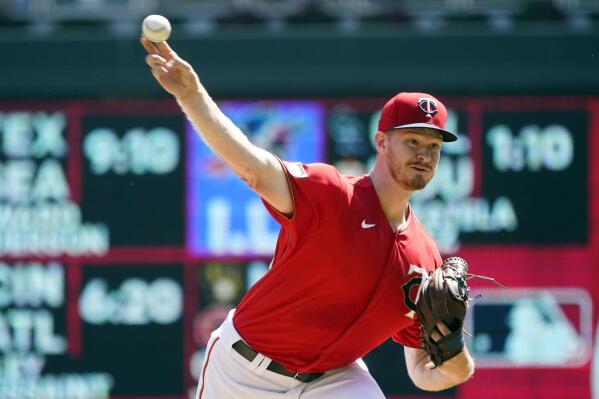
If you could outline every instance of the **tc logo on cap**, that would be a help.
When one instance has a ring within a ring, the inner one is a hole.
[[[419,109],[423,111],[429,119],[430,118],[436,113],[437,113],[437,106],[436,101],[430,98],[419,98],[418,101],[418,105]]]

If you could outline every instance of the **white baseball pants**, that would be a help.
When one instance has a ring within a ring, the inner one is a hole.
[[[361,359],[347,366],[327,372],[322,376],[314,381],[306,383],[266,370],[271,360],[259,353],[251,363],[240,355],[231,346],[241,338],[234,327],[232,322],[233,310],[218,329],[213,332],[207,346],[195,399],[318,399],[348,399],[352,398],[367,399],[385,399],[384,395]]]

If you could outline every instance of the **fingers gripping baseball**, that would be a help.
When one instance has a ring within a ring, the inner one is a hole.
[[[151,55],[146,56],[146,62],[151,69],[152,73],[167,73],[168,71],[166,68],[167,61],[162,57],[158,55],[154,54],[149,54]]]
[[[153,76],[165,90],[179,99],[184,99],[190,94],[198,91],[200,86],[198,78],[191,65],[179,57],[170,47],[166,42],[152,43],[146,38],[142,36],[141,43],[148,53],[146,57],[146,62],[150,68]]]

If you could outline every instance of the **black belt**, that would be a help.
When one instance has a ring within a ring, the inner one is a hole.
[[[322,373],[294,373],[290,372],[282,365],[278,363],[273,360],[272,359],[269,365],[268,364],[267,370],[285,376],[293,378],[302,382],[307,383],[315,380],[324,374]],[[254,350],[242,340],[239,340],[232,345],[232,348],[243,357],[249,361],[252,362],[258,354],[255,350]]]

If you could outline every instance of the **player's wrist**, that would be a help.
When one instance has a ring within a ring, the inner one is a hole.
[[[192,105],[196,102],[202,99],[203,96],[201,91],[198,89],[192,89],[194,90],[190,90],[177,94],[175,94],[175,97],[178,103],[182,106],[188,105]]]
[[[451,358],[445,361],[440,365],[437,368],[441,373],[452,380],[457,384],[462,383],[467,380],[473,375],[475,367],[474,361],[464,346],[461,351]]]

